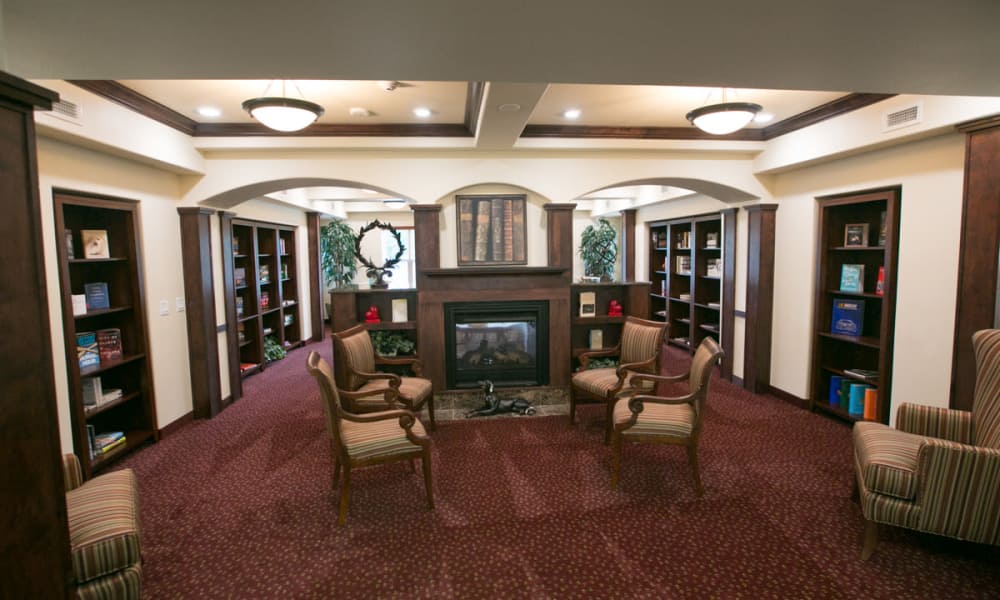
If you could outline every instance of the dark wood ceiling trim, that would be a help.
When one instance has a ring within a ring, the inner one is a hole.
[[[356,125],[317,123],[297,132],[285,132],[275,131],[257,123],[198,123],[193,134],[196,137],[283,137],[287,136],[300,137],[471,137],[471,134],[464,124],[390,124]]]
[[[959,131],[963,133],[970,133],[1000,127],[1000,114],[998,114],[957,124],[955,127]]]
[[[142,115],[189,135],[193,135],[198,123],[192,119],[165,106],[134,90],[116,81],[110,80],[67,80],[72,84],[117,103]]]
[[[897,94],[880,94],[852,93],[770,125],[763,129],[763,139],[768,140],[847,113],[870,105],[895,96]]]
[[[469,82],[467,88],[467,94],[465,114],[465,126],[473,137],[476,135],[485,86],[483,82],[478,81],[474,82]]]
[[[706,133],[694,127],[626,127],[561,125],[527,125],[520,136],[524,138],[547,138],[634,139],[692,140],[759,141],[763,139],[760,129],[744,129],[728,135],[714,135]]]

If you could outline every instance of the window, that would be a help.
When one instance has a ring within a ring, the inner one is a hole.
[[[414,288],[416,284],[414,249],[414,229],[410,227],[396,227],[406,251],[392,271],[392,276],[388,278],[390,289],[399,289]],[[395,238],[390,231],[381,230],[382,254],[387,259],[392,258],[398,251]]]

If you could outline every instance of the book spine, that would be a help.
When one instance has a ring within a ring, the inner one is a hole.
[[[503,233],[503,246],[504,252],[503,256],[505,261],[513,261],[513,199],[505,199],[504,204]]]
[[[869,389],[870,385],[854,383],[850,385],[848,412],[850,415],[861,416],[864,414],[865,400],[865,390]]]
[[[831,407],[839,408],[840,404],[840,395],[843,378],[840,376],[831,376],[830,379],[828,400]]]
[[[503,199],[493,199],[491,202],[491,232],[492,236],[491,241],[491,261],[499,261],[503,260],[504,254],[504,245],[503,241],[504,229],[504,203]]]
[[[475,253],[474,252],[475,261],[483,261],[487,260],[489,248],[489,241],[491,210],[491,202],[488,200],[479,200],[477,203],[476,218]]]
[[[526,206],[522,199],[512,202],[513,221],[512,225],[513,233],[512,237],[513,243],[513,259],[516,263],[526,261],[525,217]]]
[[[873,388],[865,389],[864,396],[864,419],[873,421],[876,420],[877,404],[877,390]]]
[[[473,224],[474,216],[472,208],[472,200],[468,199],[462,199],[459,204],[460,224],[460,257],[463,262],[471,262],[474,258],[474,239]]]

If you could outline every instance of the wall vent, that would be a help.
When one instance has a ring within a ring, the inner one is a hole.
[[[883,114],[883,131],[890,131],[920,123],[922,120],[922,103],[917,103],[912,105]]]
[[[72,123],[81,124],[81,106],[70,100],[61,97],[58,101],[52,104],[52,109],[48,114],[61,120]]]

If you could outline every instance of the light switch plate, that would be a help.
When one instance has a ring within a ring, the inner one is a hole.
[[[184,297],[176,297],[175,301],[176,311],[179,312],[183,312],[185,309],[185,301]]]
[[[168,315],[169,311],[169,302],[166,300],[162,300],[161,299],[159,309],[160,307],[159,314],[162,316]]]

